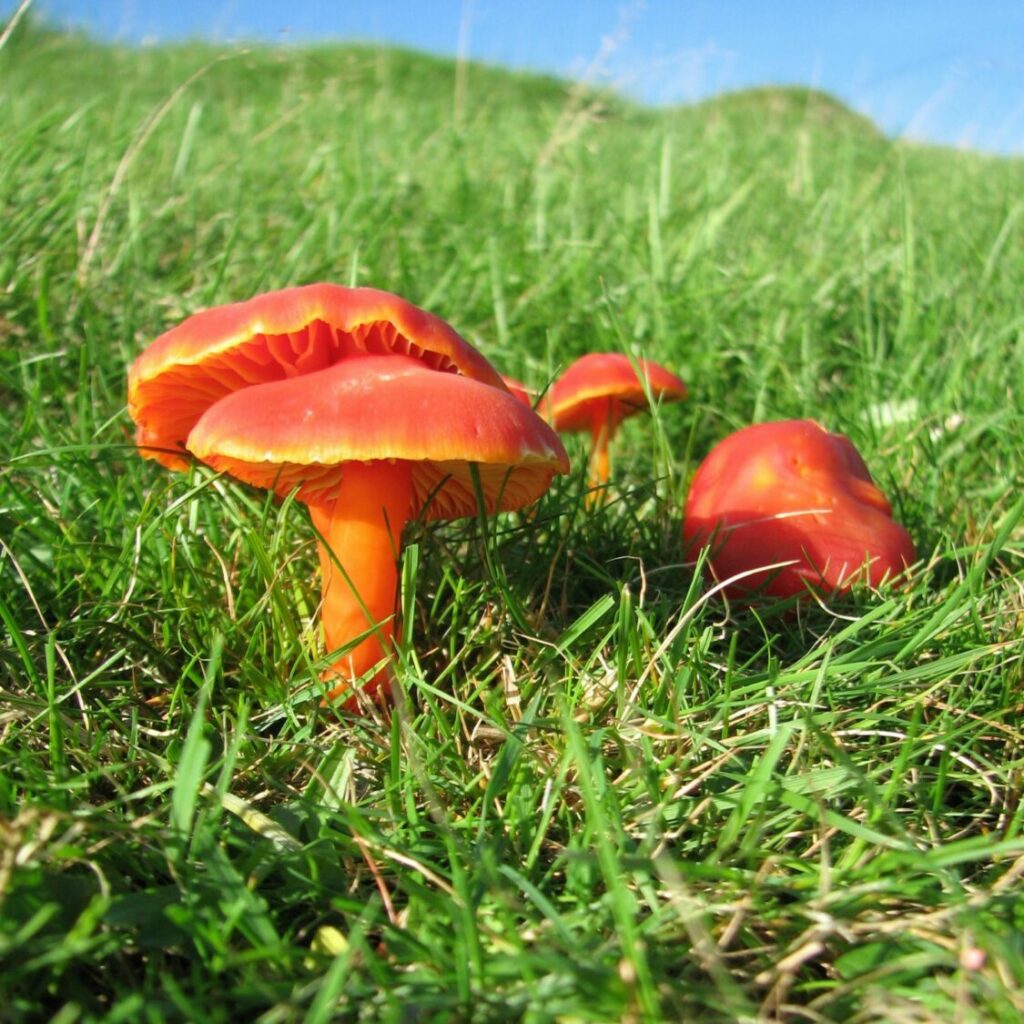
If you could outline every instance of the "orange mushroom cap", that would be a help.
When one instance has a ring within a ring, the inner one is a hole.
[[[533,409],[535,402],[533,394],[529,388],[522,382],[517,379],[501,373],[502,381],[511,394],[521,402]]]
[[[740,596],[756,591],[779,598],[809,594],[809,587],[832,592],[845,592],[858,579],[875,586],[904,572],[916,559],[913,542],[906,530],[892,519],[890,503],[875,485],[862,458],[847,437],[834,434],[809,419],[763,423],[742,429],[719,442],[702,462],[692,480],[684,512],[683,538],[691,556],[702,546],[711,544],[710,567],[715,576],[722,580],[778,562],[793,561],[792,566],[755,573],[728,586],[728,592]]]
[[[386,291],[321,283],[265,293],[246,301],[200,311],[159,337],[133,362],[128,379],[128,409],[137,426],[137,442],[143,454],[173,469],[183,469],[188,464],[180,452],[193,427],[208,408],[227,395],[245,388],[316,372],[345,359],[372,354],[392,353],[413,357],[431,369],[461,374],[503,390],[505,385],[490,363],[441,319]]]
[[[649,408],[648,391],[654,400],[673,401],[686,398],[687,386],[678,376],[655,362],[643,359],[632,360],[622,353],[589,353],[574,361],[553,384],[544,403],[544,412],[557,431],[592,431],[595,415],[608,422],[610,432],[624,419]],[[638,366],[646,380],[647,388],[637,371]]]
[[[414,358],[368,356],[297,378],[254,386],[225,397],[207,410],[188,437],[187,448],[203,461],[246,482],[286,495],[297,487],[299,500],[319,503],[329,500],[349,462],[406,461],[413,463],[413,514],[429,519],[452,518],[473,514],[478,506],[470,464],[476,464],[487,512],[517,509],[540,497],[556,474],[569,472],[568,457],[555,432],[529,408],[506,391],[467,377],[428,371]]]

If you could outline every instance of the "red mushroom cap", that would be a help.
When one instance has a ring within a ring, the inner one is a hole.
[[[531,408],[534,408],[535,400],[533,394],[529,388],[522,382],[505,374],[501,374],[502,380],[505,386],[515,398]]]
[[[596,416],[609,421],[612,428],[624,419],[649,408],[648,391],[654,400],[673,401],[686,398],[687,386],[678,376],[655,362],[643,359],[633,360],[621,353],[590,353],[575,360],[553,384],[544,403],[544,412],[557,431],[588,431],[592,429]],[[647,382],[647,389],[637,372],[638,365]]]
[[[410,461],[413,465],[413,508],[409,513],[429,519],[468,516],[478,509],[471,464],[477,466],[487,513],[519,508],[537,499],[547,488],[554,475],[569,472],[568,456],[554,431],[529,408],[508,393],[467,377],[429,371],[412,358],[368,356],[297,378],[250,387],[223,398],[204,414],[188,438],[188,450],[217,470],[284,495],[297,488],[300,501],[327,502],[342,476],[345,462]]]
[[[465,375],[504,390],[500,376],[482,355],[439,318],[386,291],[321,283],[261,294],[247,301],[199,311],[155,340],[136,360],[129,371],[128,408],[138,426],[137,441],[144,454],[175,470],[188,465],[179,452],[195,424],[211,404],[240,389],[319,371],[347,358],[386,353],[415,357],[429,368]]]
[[[741,596],[756,591],[781,598],[808,593],[808,586],[829,591],[846,591],[857,579],[875,586],[902,573],[916,559],[914,545],[907,531],[891,518],[891,505],[873,483],[864,461],[850,441],[806,419],[757,424],[734,433],[715,446],[694,474],[685,508],[683,535],[689,554],[695,555],[700,547],[711,543],[710,566],[718,580],[774,563],[793,560],[793,566],[753,574],[727,587],[730,593]]]

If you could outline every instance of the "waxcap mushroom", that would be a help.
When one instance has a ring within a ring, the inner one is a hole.
[[[129,371],[128,409],[137,426],[137,442],[143,455],[176,470],[188,467],[183,447],[195,423],[210,406],[230,393],[255,385],[319,371],[342,360],[373,354],[393,353],[415,358],[432,369],[462,374],[503,390],[500,376],[487,360],[443,320],[390,293],[372,288],[349,288],[327,282],[266,292],[248,300],[207,309],[194,314],[152,342],[135,361]]]
[[[657,363],[646,359],[634,360],[622,353],[589,353],[574,361],[553,383],[541,407],[546,417],[559,432],[590,431],[593,444],[591,481],[602,485],[608,481],[608,447],[622,420],[650,408],[650,401],[676,401],[687,397],[687,388],[681,378]]]
[[[773,597],[810,596],[811,591],[847,592],[856,581],[875,587],[902,574],[916,560],[914,544],[906,530],[892,519],[892,506],[874,483],[863,459],[849,439],[807,419],[761,423],[735,432],[715,445],[696,471],[691,483],[684,511],[683,537],[688,557],[696,557],[701,547],[710,545],[709,570],[722,582],[747,573],[726,588],[736,598],[758,593]],[[776,569],[752,570],[783,562],[793,563]]]
[[[307,504],[318,531],[324,597],[321,614],[327,648],[335,651],[370,629],[374,631],[334,664],[327,677],[334,693],[343,692],[388,657],[393,634],[398,561],[403,527],[410,518],[453,518],[478,512],[478,486],[486,513],[520,508],[540,497],[556,474],[568,472],[568,458],[555,432],[529,408],[506,391],[467,377],[431,371],[409,356],[366,356],[300,377],[248,387],[223,398],[206,411],[189,435],[187,446],[201,460],[248,483],[286,494],[293,491]],[[377,672],[367,684],[370,690],[387,681],[387,670]]]

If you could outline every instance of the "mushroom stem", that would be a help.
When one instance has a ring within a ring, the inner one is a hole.
[[[616,427],[615,411],[611,401],[597,404],[591,416],[592,451],[590,465],[589,482],[593,488],[607,484],[609,477],[609,445],[615,433]]]
[[[339,658],[326,671],[323,679],[332,684],[331,697],[353,688],[355,681],[392,654],[392,639],[395,634],[396,596],[402,531],[410,515],[412,503],[412,463],[405,461],[379,461],[366,463],[350,462],[343,466],[341,482],[330,502],[309,504],[312,519],[323,540],[318,540],[323,596],[321,612],[324,640],[328,652],[343,646],[372,628],[372,632]],[[365,691],[372,693],[387,683],[391,672],[386,666],[365,682]]]

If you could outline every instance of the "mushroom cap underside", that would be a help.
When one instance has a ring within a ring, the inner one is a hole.
[[[200,311],[156,339],[136,360],[129,371],[128,398],[129,413],[138,426],[137,442],[145,454],[174,469],[188,464],[178,453],[201,414],[219,399],[244,388],[316,372],[347,358],[389,353],[413,357],[431,369],[461,374],[504,390],[502,379],[486,358],[440,318],[391,293],[371,288],[349,288],[324,282],[265,293],[251,299]]]
[[[372,357],[344,362],[301,378],[253,386],[225,397],[204,414],[188,437],[188,448],[202,461],[243,481],[286,495],[297,488],[300,501],[329,501],[347,462],[402,460],[413,463],[413,514],[427,519],[459,517],[477,512],[476,473],[487,513],[521,508],[544,493],[555,475],[569,471],[568,457],[555,432],[530,409],[508,393],[467,377],[430,371],[409,357]]]

